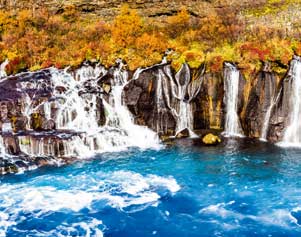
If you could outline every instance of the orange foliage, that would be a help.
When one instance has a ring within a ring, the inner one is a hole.
[[[173,65],[179,65],[185,61],[192,67],[197,67],[207,58],[210,71],[220,71],[224,60],[237,61],[249,71],[257,69],[261,61],[276,61],[280,64],[288,64],[293,53],[301,54],[301,44],[298,36],[301,31],[297,26],[294,34],[288,36],[282,28],[272,28],[266,25],[257,25],[250,27],[239,16],[239,5],[228,8],[218,9],[203,17],[194,17],[192,12],[184,8],[180,9],[175,15],[166,17],[164,23],[141,17],[138,12],[125,5],[120,9],[120,14],[111,22],[106,22],[96,17],[84,17],[71,5],[58,14],[53,14],[46,9],[42,9],[34,11],[26,10],[11,12],[0,11],[0,60],[9,59],[8,73],[14,73],[27,69],[35,70],[53,65],[61,68],[69,65],[74,66],[78,65],[85,59],[96,59],[107,65],[113,64],[117,57],[121,57],[127,61],[131,70],[141,66],[146,66],[159,62],[167,48],[174,48],[175,54],[170,57],[174,60]]]
[[[139,37],[143,32],[143,23],[142,19],[135,10],[131,10],[127,5],[124,5],[121,9],[120,14],[115,19],[111,28],[112,37],[114,41],[118,46],[123,47],[132,47],[135,42],[136,37]]]

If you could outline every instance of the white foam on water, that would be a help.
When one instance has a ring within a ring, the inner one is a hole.
[[[74,176],[61,177],[45,176],[39,177],[27,183],[15,184],[2,184],[0,191],[0,235],[4,236],[9,228],[14,228],[18,221],[22,220],[23,215],[28,215],[32,218],[37,218],[42,219],[49,214],[57,212],[71,213],[78,213],[84,208],[93,211],[93,203],[100,201],[104,204],[98,204],[112,207],[125,212],[134,212],[142,210],[150,206],[157,206],[162,195],[166,195],[166,192],[172,195],[179,191],[180,187],[174,178],[170,177],[162,177],[155,175],[148,175],[144,176],[138,173],[127,171],[117,171],[108,173],[101,172],[88,176],[85,173]],[[95,234],[96,226],[101,225],[103,226],[101,220],[94,220],[88,224],[86,221],[80,223],[68,224],[68,225],[59,223],[51,233],[56,236],[61,236],[57,233],[70,233],[70,237],[79,228],[84,229],[87,236],[102,236],[103,232],[103,228],[98,231],[97,235]],[[58,183],[65,185],[61,189],[54,187]],[[47,236],[39,232],[40,236]]]
[[[0,237],[5,237],[6,235],[7,229],[11,226],[15,225],[17,223],[14,221],[9,221],[9,215],[7,213],[1,212],[0,213]]]
[[[292,142],[287,142],[281,141],[283,142],[279,142],[275,144],[277,145],[284,148],[301,148],[301,144]]]
[[[226,203],[220,203],[215,205],[211,205],[200,210],[199,213],[204,214],[208,214],[215,215],[225,220],[226,219],[241,221],[248,219],[255,221],[268,226],[277,226],[288,229],[292,227],[292,225],[298,225],[295,217],[293,217],[290,210],[282,209],[274,209],[267,213],[260,213],[260,215],[252,215],[242,214],[232,210],[226,208],[236,202],[233,201],[232,202]],[[241,228],[241,226],[237,224],[237,228]],[[232,220],[231,222],[235,224]]]
[[[93,218],[88,222],[84,222],[74,223],[70,226],[69,224],[63,224],[58,227],[56,231],[52,231],[48,234],[56,235],[59,237],[65,237],[82,236],[82,234],[78,233],[80,228],[81,229],[85,231],[85,237],[103,237],[104,235],[103,230],[104,232],[105,227],[103,225],[102,221],[94,218]]]
[[[95,237],[103,237],[104,235],[104,230],[107,228],[103,225],[102,221],[95,218],[89,218],[89,221],[71,223],[71,224],[65,222],[56,227],[54,230],[46,231],[42,231],[34,230],[34,229],[23,231],[25,230],[20,230],[14,227],[14,231],[18,233],[21,236],[32,236],[47,237],[51,236],[60,237],[72,237],[76,236]],[[6,236],[4,232],[4,237]]]

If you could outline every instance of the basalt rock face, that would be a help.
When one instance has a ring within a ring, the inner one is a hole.
[[[195,119],[194,120],[194,125],[195,129],[221,129],[223,126],[223,113],[222,106],[224,93],[223,78],[222,73],[206,73],[204,76],[203,82],[199,96],[195,99],[194,114]]]
[[[263,137],[264,139],[266,135],[264,129],[269,129],[263,126],[268,126],[268,122],[270,114],[272,109],[271,107],[274,103],[275,98],[277,93],[277,75],[273,72],[267,62],[263,67],[261,71],[258,73],[253,82],[251,92],[249,98],[248,104],[246,109],[246,113],[245,120],[243,124],[244,130],[247,136],[257,138]]]
[[[99,64],[87,62],[83,63],[79,68],[62,70],[51,68],[35,72],[28,72],[0,79],[0,88],[2,92],[0,98],[0,122],[1,127],[0,142],[0,173],[14,172],[19,168],[26,169],[43,165],[65,163],[81,157],[86,158],[97,153],[124,149],[129,146],[148,147],[154,147],[158,145],[159,141],[157,134],[145,127],[139,127],[133,123],[129,112],[123,104],[122,91],[132,75],[122,60],[117,60],[114,66],[107,68]],[[20,166],[16,165],[21,160],[27,161]],[[149,141],[147,146],[145,140]]]
[[[176,118],[171,107],[171,98],[172,94],[171,87],[171,82],[172,78],[168,77],[171,75],[171,67],[167,64],[161,64],[142,71],[135,80],[133,80],[125,87],[124,94],[125,103],[134,116],[137,124],[147,126],[161,135],[167,134],[172,135],[174,134],[176,127]]]
[[[27,9],[34,9],[46,7],[55,13],[63,13],[67,6],[72,6],[76,9],[83,14],[92,14],[101,17],[105,19],[111,19],[115,17],[119,12],[120,5],[127,4],[133,9],[137,9],[141,15],[148,17],[157,18],[161,18],[166,16],[175,15],[180,9],[180,8],[185,6],[193,17],[202,17],[209,13],[207,11],[214,11],[215,6],[203,0],[191,0],[185,1],[175,0],[171,1],[167,0],[135,0],[137,1],[129,0],[124,1],[118,0],[105,1],[93,0],[69,0],[65,1],[57,0],[50,0],[46,1],[42,0],[32,1],[31,2],[23,0],[13,1],[6,0],[2,0],[0,3],[0,8],[5,9],[12,9],[16,10]]]
[[[173,135],[185,129],[192,131],[194,127],[193,117],[196,99],[200,92],[203,78],[204,67],[199,68],[192,76],[191,71],[187,64],[183,64],[181,68],[176,74],[169,63],[162,63],[140,71],[137,71],[133,80],[125,87],[124,94],[125,103],[134,116],[137,124],[143,125],[147,126],[161,135]]]
[[[141,145],[152,140],[155,133],[162,137],[172,136],[176,138],[193,137],[198,130],[225,130],[225,122],[229,107],[226,103],[232,102],[228,89],[233,90],[235,97],[234,113],[243,130],[243,134],[249,137],[257,138],[262,137],[264,127],[266,127],[266,139],[275,142],[282,140],[285,129],[288,125],[292,108],[292,81],[296,79],[296,62],[300,61],[300,57],[295,57],[286,76],[277,88],[278,75],[274,73],[267,62],[254,78],[249,97],[246,92],[248,86],[247,82],[235,64],[228,62],[224,64],[223,71],[212,73],[206,71],[205,65],[201,65],[198,69],[191,69],[187,64],[183,64],[179,70],[175,71],[165,57],[161,63],[131,72],[122,60],[117,60],[115,65],[109,68],[96,63],[85,62],[79,68],[62,70],[51,68],[35,72],[28,72],[0,79],[0,123],[1,127],[0,148],[0,173],[14,172],[18,169],[25,169],[50,164],[59,164],[71,161],[76,157],[102,151],[109,151],[113,148]]]
[[[295,103],[295,98],[292,98],[293,88],[292,89],[293,83],[292,85],[293,80],[300,80],[301,78],[294,78],[294,65],[297,61],[300,62],[300,57],[294,56],[290,64],[290,67],[287,74],[284,79],[280,83],[277,95],[275,99],[275,104],[272,110],[271,116],[269,124],[268,140],[274,142],[278,142],[282,140],[284,136],[285,130],[288,126],[292,115],[292,108]]]
[[[56,163],[68,156],[70,160],[74,154],[74,141],[81,135],[74,131],[63,129],[57,129],[58,123],[59,107],[64,107],[66,92],[68,89],[68,84],[58,83],[57,76],[64,76],[64,72],[53,68],[47,69],[35,72],[27,72],[1,79],[0,84],[0,124],[2,141],[0,151],[1,162],[0,169],[0,173],[7,173],[51,163]],[[87,79],[80,87],[78,84],[78,96],[85,98],[99,92]],[[101,98],[98,96],[95,101],[98,115],[99,125],[104,124],[104,107]],[[77,77],[83,76],[92,80],[93,75],[81,75],[75,71],[67,75],[73,74],[75,79],[81,80]],[[70,114],[71,117],[77,114]]]
[[[22,131],[29,127],[33,125],[38,127],[42,130],[43,125],[47,123],[44,113],[40,113],[36,121],[39,119],[39,125],[34,123],[32,114],[31,113],[30,108],[36,108],[37,115],[40,110],[39,105],[48,100],[51,96],[52,89],[50,79],[50,70],[43,70],[36,73],[23,73],[17,76],[13,76],[6,79],[0,81],[0,103],[1,107],[0,116],[2,126],[6,123],[11,123],[12,129],[16,132]]]

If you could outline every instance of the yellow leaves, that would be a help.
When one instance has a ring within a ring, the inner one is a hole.
[[[114,64],[115,60],[120,57],[127,61],[131,70],[144,66],[148,66],[160,62],[164,53],[167,48],[171,48],[176,52],[169,57],[174,68],[178,69],[182,63],[188,63],[190,67],[195,68],[199,67],[201,63],[206,62],[210,71],[221,71],[224,61],[235,61],[249,73],[260,68],[262,60],[276,61],[280,64],[287,64],[293,53],[301,54],[300,31],[297,25],[290,41],[286,40],[284,29],[279,28],[272,28],[266,24],[258,23],[254,26],[245,28],[233,8],[211,11],[206,15],[199,18],[190,15],[189,11],[185,8],[181,9],[173,16],[167,17],[160,22],[155,18],[150,19],[139,16],[138,12],[125,5],[121,7],[119,15],[111,22],[106,22],[96,17],[82,17],[74,6],[66,7],[62,13],[53,15],[45,9],[37,10],[34,15],[31,11],[17,11],[15,16],[12,12],[0,12],[0,59],[9,58],[11,62],[9,66],[11,73],[26,68],[33,70],[54,65],[61,67],[69,65],[76,66],[86,59],[92,60],[96,59],[108,66]],[[269,4],[277,5],[279,1],[287,3],[298,0],[269,0]],[[275,69],[280,71],[280,67]]]
[[[239,55],[239,53],[237,51],[235,46],[234,45],[226,44],[219,47],[215,48],[213,52],[208,54],[208,59],[213,55],[222,55],[224,61],[230,61],[235,62],[240,60]]]
[[[29,10],[23,10],[19,12],[17,16],[17,19],[19,23],[26,23],[31,21],[32,17],[32,12]]]
[[[36,71],[41,69],[42,68],[41,65],[35,65],[31,67],[28,69],[31,71]]]
[[[137,38],[136,43],[136,47],[139,49],[145,49],[150,53],[154,51],[161,51],[166,49],[166,44],[164,41],[164,39],[160,38],[160,36],[153,34],[144,33],[141,37]]]
[[[111,31],[112,37],[114,41],[118,46],[123,47],[128,47],[134,44],[135,40],[135,38],[141,35],[143,31],[143,20],[138,14],[136,10],[132,10],[127,6],[129,5],[124,5],[121,7],[120,14],[115,19],[111,28]]]
[[[172,16],[170,16],[167,20],[166,32],[169,36],[170,38],[174,38],[178,36],[181,36],[189,27],[190,21],[190,17],[189,13],[186,8],[182,8],[176,15]]]
[[[175,70],[178,70],[183,63],[188,63],[188,65],[192,68],[198,68],[205,60],[205,56],[203,48],[203,45],[200,44],[196,42],[195,42],[191,44],[189,48],[182,48],[182,51],[178,50],[171,56],[172,61],[172,65]]]
[[[10,61],[17,57],[18,57],[17,51],[4,50],[3,52],[2,52],[5,57]]]
[[[175,16],[172,16],[168,18],[168,23],[180,27],[184,25],[184,26],[188,24],[189,24],[190,19],[190,15],[187,10],[186,8],[182,8]]]
[[[64,8],[64,11],[62,15],[63,19],[69,22],[75,22],[79,16],[79,12],[76,9],[74,5],[69,5]]]
[[[191,50],[184,52],[185,61],[188,63],[191,68],[198,68],[205,60],[205,53],[204,55],[203,51],[199,50],[196,48],[192,48]]]
[[[13,21],[9,13],[4,11],[0,10],[0,35],[2,34],[6,27],[10,26],[13,22]]]
[[[296,40],[293,40],[291,43],[291,48],[294,52],[295,54],[300,55],[301,55],[301,42]]]
[[[240,54],[238,50],[236,45],[235,45],[226,44],[219,47],[214,48],[213,51],[209,52],[206,56],[206,61],[210,62],[209,63],[209,70],[218,71],[220,71],[221,70],[223,66],[223,62],[226,61],[237,62],[241,62]]]
[[[273,39],[271,39],[266,42],[266,47],[270,49],[271,53],[271,59],[280,61],[283,64],[288,64],[294,52],[293,51],[290,46],[290,42],[286,40],[275,38]]]

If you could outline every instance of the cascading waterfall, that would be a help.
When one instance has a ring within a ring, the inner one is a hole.
[[[150,147],[154,148],[158,147],[159,142],[159,138],[157,134],[146,127],[140,126],[134,124],[134,120],[132,116],[127,107],[123,105],[122,94],[124,88],[128,82],[128,72],[122,69],[124,65],[120,61],[119,67],[115,70],[114,75],[114,85],[112,88],[109,104],[104,99],[104,106],[107,113],[108,113],[106,126],[119,131],[116,137],[114,135],[113,142],[119,141],[121,147],[125,147],[134,146],[142,148],[146,148]]]
[[[158,147],[159,143],[159,139],[155,133],[150,131],[148,128],[135,125],[130,113],[125,106],[122,105],[122,95],[123,89],[127,82],[128,76],[126,71],[122,69],[122,65],[115,69],[113,76],[113,83],[110,97],[108,102],[103,99],[106,115],[106,124],[100,127],[97,111],[97,107],[100,91],[93,93],[84,93],[79,97],[79,91],[85,91],[83,85],[87,86],[87,83],[90,83],[89,88],[97,88],[96,81],[97,77],[102,76],[107,73],[104,68],[98,67],[92,73],[90,67],[83,67],[77,71],[75,76],[76,80],[66,71],[52,70],[52,79],[55,87],[65,87],[66,91],[63,93],[56,92],[56,96],[60,102],[57,106],[58,110],[56,120],[57,127],[60,129],[66,129],[82,133],[81,139],[76,138],[71,144],[71,151],[83,151],[78,155],[83,156],[92,155],[96,152],[100,152],[117,151],[132,146],[143,148]],[[81,149],[74,149],[76,147]]]
[[[0,136],[0,157],[3,158],[6,154],[5,148],[3,140],[3,138],[4,137]]]
[[[191,103],[199,93],[202,85],[204,69],[205,69],[203,64],[195,74],[192,80],[189,67],[187,64],[183,64],[175,76],[170,67],[165,56],[161,62],[161,63],[142,69],[140,68],[134,73],[133,80],[137,80],[142,72],[149,70],[156,72],[155,96],[155,110],[156,118],[154,121],[154,130],[160,133],[166,128],[168,128],[168,119],[165,117],[171,115],[175,119],[176,125],[175,131],[176,135],[187,129],[191,137],[198,137],[193,131],[193,122],[194,122],[192,105]]]
[[[68,72],[69,69],[61,70],[54,68],[50,68],[44,71],[34,73],[20,74],[21,78],[17,83],[18,90],[22,93],[22,98],[24,106],[21,107],[22,114],[30,121],[33,113],[37,114],[42,117],[43,124],[52,120],[55,125],[56,130],[37,131],[27,130],[25,134],[20,136],[18,140],[20,149],[23,153],[32,156],[46,157],[50,156],[61,157],[90,157],[98,153],[124,150],[129,147],[138,147],[143,149],[150,148],[160,148],[160,141],[158,135],[146,127],[135,125],[132,116],[127,108],[123,104],[122,95],[124,87],[128,82],[128,73],[121,61],[117,61],[118,65],[107,70],[101,65],[94,65],[84,64],[74,72]],[[101,83],[106,78],[110,78],[110,90],[105,93]]]
[[[92,152],[85,146],[82,143],[80,136],[73,136],[67,139],[59,140],[52,138],[47,136],[38,138],[28,137],[23,137],[19,137],[20,143],[19,145],[21,150],[26,154],[31,156],[50,157],[65,157],[69,158],[76,155],[86,157],[84,156],[92,155]]]
[[[9,64],[9,60],[7,58],[0,66],[0,78],[6,77],[7,75],[5,69],[8,64]],[[2,158],[6,156],[7,156],[6,150],[4,144],[3,138],[4,137],[0,136],[0,157]],[[5,129],[6,124],[2,124],[2,130],[3,132],[6,128]]]
[[[289,100],[290,116],[288,125],[285,131],[284,136],[282,142],[284,145],[301,146],[301,90],[301,60],[299,57],[295,57],[292,61],[291,64],[291,68],[289,72],[290,80],[290,88],[291,92]]]
[[[0,78],[6,77],[7,75],[5,69],[9,62],[7,58],[0,66]],[[0,136],[0,156],[2,157],[7,156],[6,151],[3,140],[3,138],[4,137]],[[5,124],[3,125],[2,123],[2,127],[6,125]],[[2,128],[2,130],[5,130],[5,128]]]
[[[185,98],[191,78],[190,71],[187,64],[183,64],[178,72],[175,77],[176,81],[176,85],[172,84],[173,85],[173,89],[175,96],[175,98],[179,100],[178,110],[177,114],[177,118],[176,135],[185,129],[188,129],[190,136],[195,137],[196,137],[195,133],[193,131],[193,112],[191,106],[190,101]],[[176,91],[177,93],[174,92]]]
[[[274,107],[279,100],[281,93],[282,89],[281,89],[278,94],[276,98],[277,99],[273,99],[273,97],[271,97],[270,104],[264,118],[264,122],[262,127],[260,140],[265,141],[267,141],[267,137],[268,133],[269,125],[270,120],[272,111]]]
[[[226,66],[229,68],[230,72],[225,74],[224,83],[225,96],[224,99],[226,104],[226,108],[225,129],[224,134],[227,136],[242,136],[242,131],[239,119],[238,112],[238,105],[239,83],[240,73],[239,71],[235,66],[229,63],[226,63]]]
[[[155,99],[155,105],[157,117],[154,121],[157,133],[161,133],[164,129],[168,127],[168,122],[164,116],[166,115],[167,111],[170,111],[174,117],[176,112],[175,112],[174,108],[171,107],[170,94],[168,84],[170,80],[169,77],[170,79],[169,73],[163,70],[167,68],[162,67],[164,68],[159,68],[157,74],[157,81]]]
[[[0,78],[6,77],[7,75],[5,69],[8,64],[9,64],[9,60],[7,58],[0,66]]]
[[[265,141],[267,141],[267,136],[269,125],[269,123],[271,115],[272,110],[275,104],[271,99],[270,105],[266,113],[264,118],[264,122],[262,127],[260,140]]]

